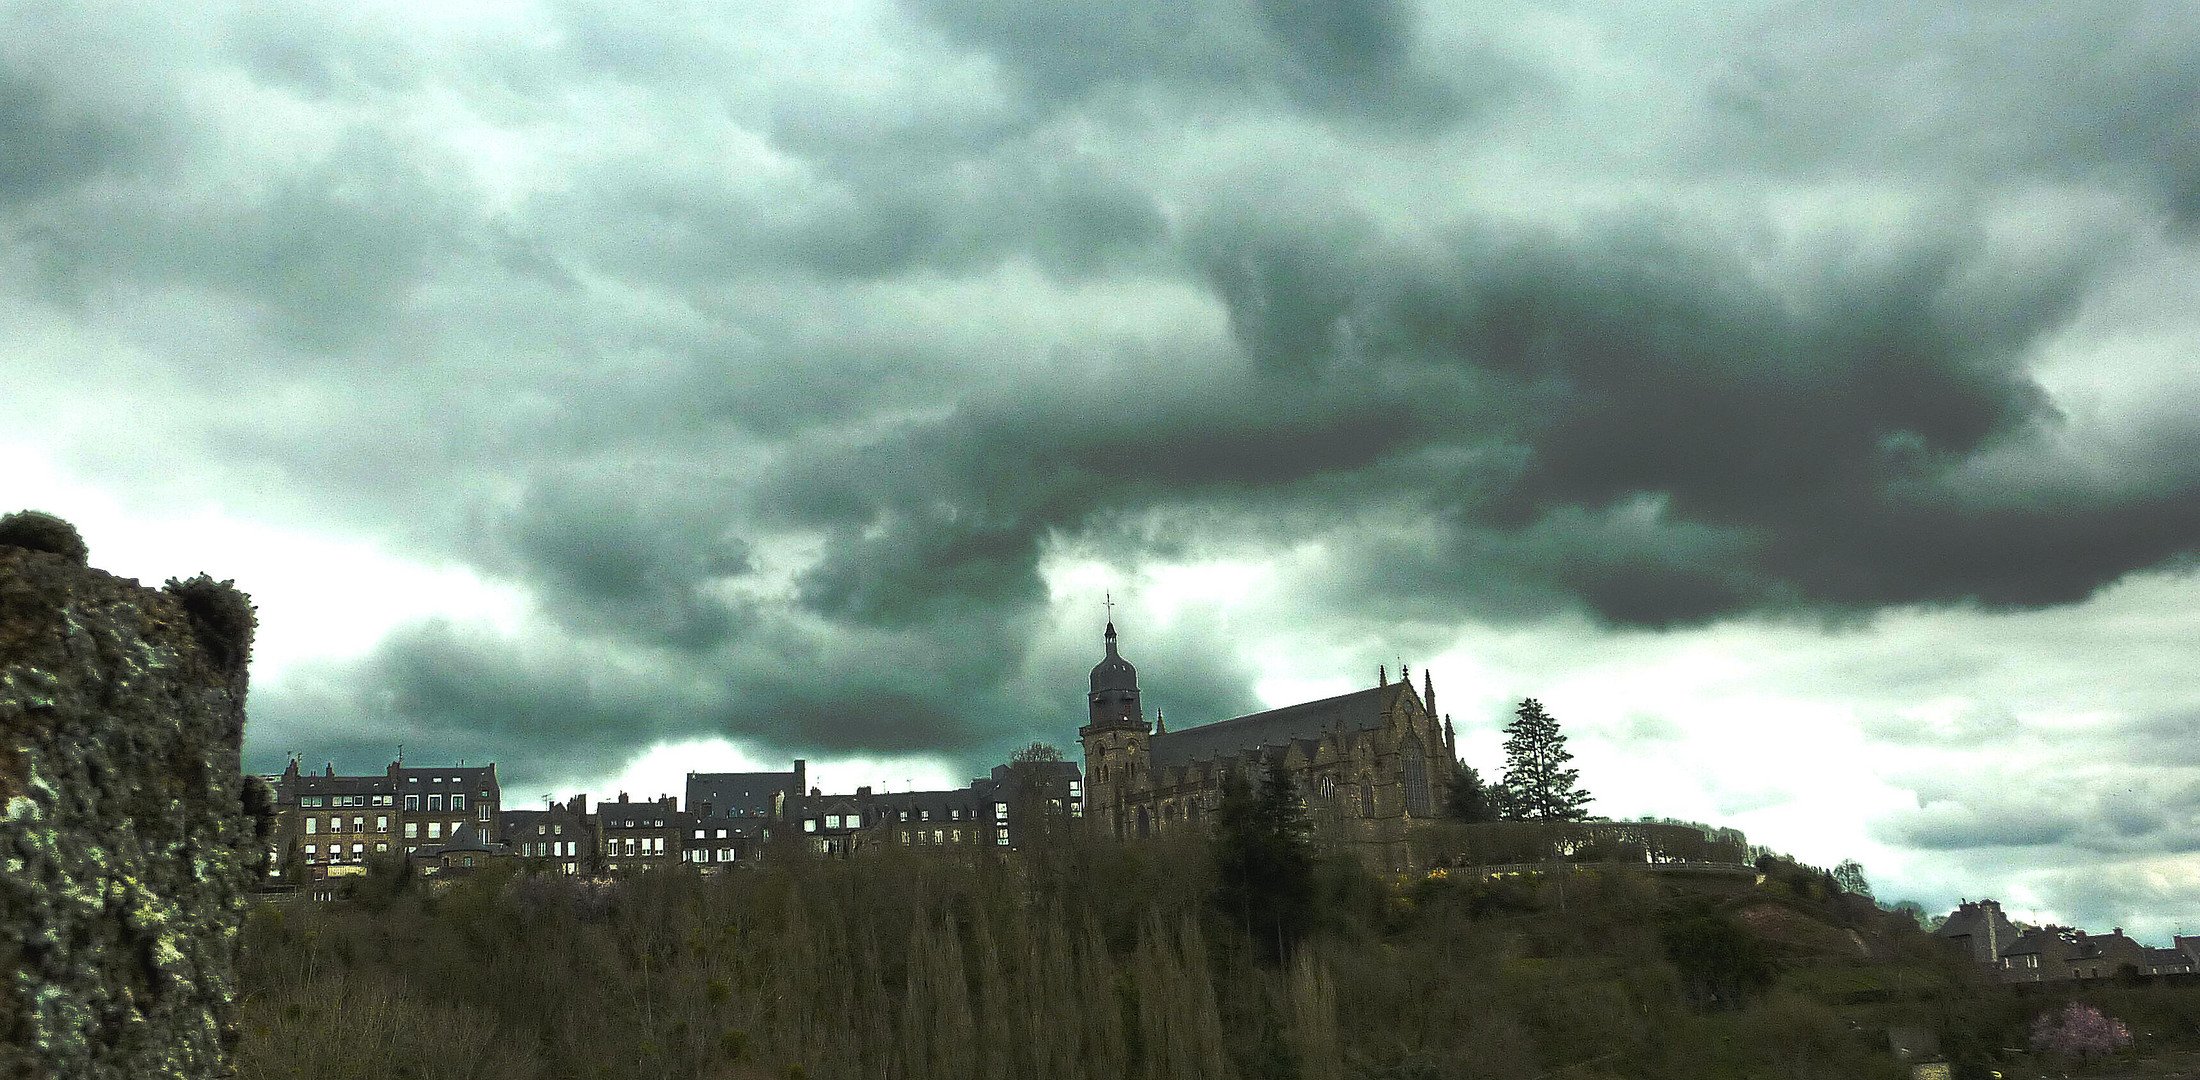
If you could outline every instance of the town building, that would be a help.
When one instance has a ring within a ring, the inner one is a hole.
[[[690,816],[680,813],[674,796],[666,795],[651,801],[630,801],[623,791],[616,800],[600,803],[596,817],[602,868],[611,873],[634,872],[665,867],[685,859],[683,837],[690,829],[687,825]]]
[[[414,872],[425,877],[439,877],[469,874],[485,868],[496,862],[509,862],[516,858],[513,847],[484,838],[470,820],[462,823],[439,844],[416,846],[406,856]]]
[[[553,803],[542,810],[503,810],[499,817],[500,834],[515,856],[530,865],[565,874],[591,873],[599,861],[600,850],[594,818],[587,810],[588,796],[579,793],[563,804]]]
[[[387,775],[400,802],[399,810],[404,832],[402,841],[408,854],[419,847],[434,844],[454,836],[459,828],[469,825],[484,840],[495,841],[501,807],[501,792],[495,765],[417,768],[391,763]]]
[[[1456,767],[1455,739],[1449,721],[1438,722],[1432,680],[1424,670],[1424,691],[1416,694],[1407,678],[1392,684],[1380,672],[1377,686],[1329,698],[1174,731],[1144,718],[1136,670],[1120,653],[1112,620],[1104,632],[1105,657],[1091,670],[1087,723],[1079,732],[1085,753],[1086,817],[1105,835],[1131,840],[1203,828],[1220,804],[1225,780],[1235,774],[1256,785],[1271,763],[1280,763],[1296,784],[1324,841],[1381,870],[1404,870],[1409,859],[1405,834],[1416,824],[1435,820]]]
[[[2015,983],[2044,983],[2191,974],[2200,968],[2200,939],[2177,938],[2171,949],[2147,947],[2125,935],[2119,926],[2102,936],[2064,925],[2027,925],[2011,922],[1995,900],[1963,901],[1934,934],[1958,946],[2001,981]]]
[[[329,763],[321,774],[303,774],[295,757],[275,782],[277,822],[269,874],[271,884],[296,886],[333,877],[364,874],[369,857],[390,854],[397,839],[399,817],[393,780],[387,776],[337,776]]]

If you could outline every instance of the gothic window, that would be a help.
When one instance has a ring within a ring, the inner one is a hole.
[[[1405,748],[1405,793],[1408,812],[1416,816],[1426,817],[1431,814],[1430,788],[1426,758],[1417,742],[1408,741]]]
[[[1326,775],[1321,778],[1319,788],[1320,797],[1326,802],[1333,802],[1335,798],[1335,780],[1333,776]]]

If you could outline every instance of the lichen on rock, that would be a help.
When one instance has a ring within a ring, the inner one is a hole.
[[[49,515],[27,512],[0,517],[0,806],[0,1077],[207,1077],[227,1075],[237,930],[273,824],[265,785],[242,774],[240,752],[254,614],[248,599],[230,584],[201,575],[157,591],[91,568],[75,528]]]

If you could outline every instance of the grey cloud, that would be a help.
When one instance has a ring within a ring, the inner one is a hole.
[[[121,117],[92,105],[63,101],[45,74],[20,69],[0,58],[0,148],[0,208],[68,190],[112,171],[132,169],[154,157],[164,135],[151,118]]]
[[[2040,342],[2066,322],[2087,290],[2101,253],[2089,243],[2046,264],[1996,253],[1960,224],[1921,231],[1870,267],[1814,267],[1807,304],[1749,267],[1735,237],[1688,238],[1677,220],[1626,218],[1567,237],[1467,231],[1414,249],[1377,240],[1372,229],[1309,215],[1234,212],[1192,239],[1253,364],[1276,377],[1410,385],[1459,424],[1459,443],[1517,447],[1517,471],[1427,474],[1428,493],[1460,530],[1438,557],[1441,566],[1467,550],[1512,547],[1609,619],[1654,624],[1697,620],[1737,610],[1803,605],[1855,610],[1902,602],[1972,600],[1997,607],[2074,601],[2126,572],[2189,554],[2200,528],[2200,474],[2145,478],[2153,491],[2088,491],[2077,485],[1983,492],[1951,482],[1975,455],[2040,439],[2058,420],[2023,365]]]
[[[1421,67],[1412,50],[1417,12],[1399,0],[1361,0],[1324,4],[1285,0],[1256,0],[1189,8],[1146,0],[1120,0],[1104,5],[1055,2],[1010,3],[993,0],[912,0],[912,6],[956,36],[995,55],[1043,102],[1077,101],[1104,90],[1159,85],[1198,94],[1262,98],[1276,97],[1317,114],[1367,119],[1418,131],[1435,130],[1461,117],[1469,106],[1532,81],[1527,68],[1494,51],[1461,60],[1450,80]]]
[[[1881,3],[1826,9],[1794,8],[1752,19],[1725,79],[1711,88],[1698,144],[1704,151],[1759,168],[1856,170],[1868,163],[1946,171],[1982,186],[2020,180],[2051,183],[2102,181],[2140,191],[2187,229],[2200,220],[2200,46],[2200,22],[2187,5],[2163,2],[2052,10],[2029,4],[1992,2],[1942,6]]]

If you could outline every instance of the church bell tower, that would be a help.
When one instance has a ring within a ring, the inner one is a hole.
[[[1110,620],[1105,631],[1105,657],[1092,669],[1088,706],[1089,722],[1079,732],[1084,748],[1087,815],[1118,838],[1126,835],[1124,809],[1127,798],[1147,787],[1150,774],[1147,755],[1151,729],[1143,716],[1135,668],[1118,653],[1116,630]]]

